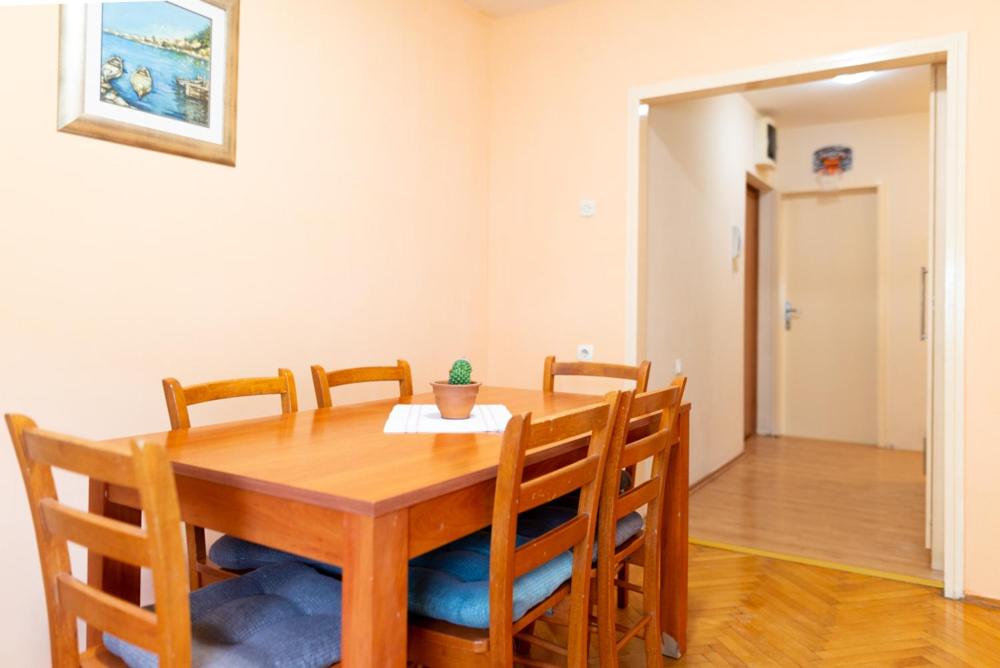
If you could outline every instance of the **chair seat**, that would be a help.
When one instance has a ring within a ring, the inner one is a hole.
[[[192,633],[192,665],[201,668],[279,667],[284,668],[325,668],[339,661],[341,653],[341,582],[300,563],[283,563],[265,567],[238,578],[205,587],[190,594]],[[119,657],[131,668],[153,668],[158,666],[158,656],[105,633],[104,644],[111,653]]]
[[[490,529],[485,529],[410,561],[409,574],[409,610],[415,614],[467,627],[485,629],[489,627],[489,595]],[[517,620],[550,596],[572,576],[573,559],[569,550],[516,579],[513,589],[513,621]],[[575,517],[576,511],[567,508],[544,506],[520,515],[516,541],[520,546]],[[619,521],[616,537],[619,545],[641,530],[644,521],[638,513],[632,513]]]
[[[213,544],[209,551],[209,557],[217,566],[230,571],[249,571],[276,564],[293,562],[306,564],[326,574],[341,576],[341,569],[336,566],[258,544],[231,536],[225,534]]]

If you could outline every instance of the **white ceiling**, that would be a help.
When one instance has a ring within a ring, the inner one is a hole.
[[[480,10],[488,14],[495,16],[502,16],[525,12],[569,1],[570,0],[466,0],[467,3]]]
[[[790,127],[837,122],[865,118],[929,111],[930,65],[880,71],[876,76],[856,84],[842,85],[828,80],[753,91],[744,93],[745,98],[761,113],[773,117],[779,127]]]

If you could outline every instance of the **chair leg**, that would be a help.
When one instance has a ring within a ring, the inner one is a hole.
[[[615,600],[617,588],[614,584],[616,573],[610,568],[604,569],[599,567],[597,581],[597,630],[599,657],[599,665],[603,668],[618,668],[617,641],[617,631],[616,627],[617,615]]]
[[[204,585],[202,577],[198,567],[199,563],[205,563],[207,559],[206,540],[205,532],[204,528],[191,525],[192,524],[185,524],[185,528],[187,543],[189,578],[189,586],[191,591],[195,591],[199,589]]]
[[[617,607],[620,609],[627,609],[629,598],[629,590],[622,588],[617,588]],[[628,581],[629,571],[628,562],[622,564],[618,574],[618,579],[622,581]]]
[[[646,666],[655,666],[662,665],[661,626],[659,607],[659,568],[644,568],[643,587],[643,612],[650,617],[644,632],[644,642],[646,662]]]
[[[525,656],[530,655],[531,643],[522,639],[515,637],[514,640],[514,648],[515,654]],[[534,621],[525,627],[522,632],[529,635],[533,634],[535,625]]]

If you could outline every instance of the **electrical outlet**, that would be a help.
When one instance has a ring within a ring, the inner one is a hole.
[[[594,344],[581,344],[577,346],[577,357],[578,361],[592,361],[594,356]]]
[[[596,202],[593,200],[587,200],[585,199],[580,201],[579,211],[580,217],[589,218],[596,216]]]
[[[679,375],[683,373],[683,366],[682,359],[678,358],[675,361],[675,374]]]

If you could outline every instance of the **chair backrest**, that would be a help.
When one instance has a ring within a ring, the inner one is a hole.
[[[490,562],[490,644],[494,665],[511,665],[513,630],[512,600],[514,583],[517,578],[573,548],[573,573],[570,588],[570,624],[568,642],[570,664],[585,664],[588,648],[590,572],[599,497],[599,487],[621,393],[616,391],[606,395],[604,402],[533,421],[530,413],[512,417],[504,432],[495,493]],[[519,515],[578,489],[581,493],[577,513],[565,522],[542,535],[518,546],[516,533]],[[561,442],[571,442],[589,437],[586,456],[528,481],[523,479],[526,456],[530,451]]]
[[[332,403],[330,388],[334,387],[358,383],[385,381],[395,381],[399,383],[400,399],[412,396],[413,391],[410,365],[404,360],[397,360],[397,366],[369,367],[361,367],[328,372],[320,365],[312,366],[313,383],[319,408],[331,407]]]
[[[600,363],[596,362],[557,362],[555,356],[550,356],[545,359],[543,382],[543,390],[547,392],[554,392],[554,377],[560,375],[566,375],[600,377],[636,381],[635,392],[646,392],[651,365],[650,361],[643,361],[637,366]]]
[[[158,655],[160,667],[191,666],[191,636],[186,565],[177,497],[172,470],[164,446],[131,442],[130,450],[110,448],[101,444],[39,430],[33,420],[21,415],[5,416],[27,491],[37,540],[48,612],[53,667],[80,666],[77,632],[77,619]],[[156,613],[106,594],[73,577],[67,544],[71,542],[121,562],[151,569],[156,600]],[[51,469],[63,469],[117,485],[137,489],[146,520],[146,529],[66,506],[59,501]]]
[[[162,381],[172,430],[191,428],[188,406],[216,400],[263,395],[281,395],[282,414],[297,412],[297,397],[294,376],[288,369],[279,369],[276,377],[237,379],[211,382],[183,387],[175,378],[167,378]]]
[[[679,375],[668,388],[646,393],[625,392],[620,403],[613,436],[603,474],[598,531],[599,548],[609,552],[615,549],[616,523],[630,513],[646,507],[645,531],[647,550],[653,551],[659,544],[658,532],[662,519],[664,490],[671,450],[678,441],[677,420],[687,378]],[[652,459],[650,479],[622,491],[619,481],[622,469],[634,469],[640,462]],[[630,436],[634,427],[644,422],[651,423],[639,431],[640,437]],[[648,563],[659,563],[651,559]]]

